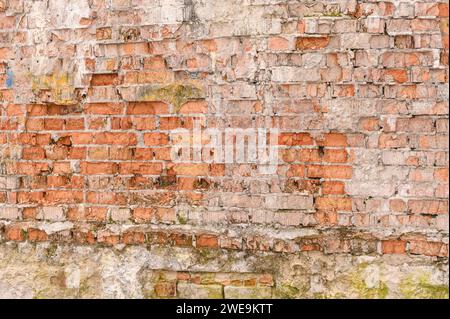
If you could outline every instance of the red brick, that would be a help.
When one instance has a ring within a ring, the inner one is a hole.
[[[330,39],[329,37],[325,36],[321,36],[319,37],[298,37],[296,41],[296,49],[299,50],[316,50],[325,48],[329,45]]]
[[[435,180],[442,182],[448,182],[449,180],[449,169],[447,168],[439,168],[434,170],[434,176]]]
[[[150,146],[158,146],[167,145],[169,142],[169,138],[168,134],[164,133],[147,133],[145,134],[144,135],[144,141],[145,145]]]
[[[423,240],[411,240],[409,250],[411,254],[431,256],[448,257],[448,244],[447,244],[440,242],[431,242]]]
[[[408,81],[408,74],[406,70],[404,69],[389,69],[385,71],[385,75],[389,78],[392,78],[395,82],[400,83],[404,83]]]
[[[16,241],[24,241],[25,239],[25,235],[24,237],[25,231],[21,228],[17,226],[10,226],[6,228],[6,230],[5,235],[7,240]]]
[[[343,163],[347,162],[348,156],[348,155],[347,151],[344,150],[328,149],[324,151],[323,161],[331,163]]]
[[[171,168],[175,175],[199,176],[207,176],[209,173],[209,165],[204,163],[198,164],[185,164],[181,163],[179,164],[174,164]]]
[[[84,174],[93,175],[110,174],[114,174],[118,172],[118,167],[117,163],[109,162],[82,162],[80,166],[81,168],[81,173]]]
[[[409,209],[411,213],[418,214],[448,214],[448,201],[430,200],[409,200],[408,203],[408,209]]]
[[[127,133],[109,132],[105,132],[103,133],[99,133],[94,135],[94,139],[96,144],[103,144],[124,145],[134,145],[137,143],[137,139],[135,134],[133,133]]]
[[[90,82],[91,86],[100,86],[117,85],[118,83],[118,74],[116,73],[105,73],[103,74],[93,74]]]
[[[341,195],[345,194],[345,185],[343,182],[333,181],[326,181],[322,183],[322,193],[325,195]]]
[[[175,282],[159,282],[154,284],[154,291],[156,296],[161,297],[175,297],[176,295],[176,286]]]
[[[133,245],[138,244],[143,244],[145,241],[145,235],[143,232],[135,231],[126,231],[122,236],[122,242],[125,244]]]
[[[84,108],[86,113],[90,114],[105,115],[114,115],[123,114],[125,106],[121,103],[89,103],[91,104],[86,104]]]
[[[196,235],[196,247],[203,248],[218,248],[218,242],[219,244],[218,237],[219,236],[214,235],[206,234]]]
[[[193,242],[192,235],[181,233],[172,233],[169,235],[169,239],[172,244],[176,246],[185,247],[192,247]]]
[[[406,243],[405,241],[395,240],[384,240],[386,241],[382,241],[382,253],[385,254],[405,254],[406,250]]]
[[[45,151],[45,149],[41,147],[31,147],[27,148],[23,148],[22,153],[22,158],[26,160],[42,160],[46,158]]]
[[[311,178],[316,178],[339,179],[350,179],[352,176],[352,166],[341,166],[329,165],[323,166],[315,165],[307,166],[307,176]]]
[[[124,175],[131,174],[152,175],[157,175],[161,174],[162,170],[162,164],[160,163],[146,163],[132,162],[130,163],[126,162],[124,163],[120,163],[119,166],[119,170],[120,174],[126,174]]]
[[[390,209],[395,212],[402,212],[406,211],[406,204],[403,200],[399,199],[391,199],[389,203],[390,205]]]
[[[83,192],[81,191],[77,191],[71,190],[73,191],[57,190],[50,190],[46,192],[45,197],[45,202],[51,204],[64,204],[81,203],[83,200]]]
[[[316,140],[318,146],[333,147],[344,147],[348,146],[347,137],[345,134],[339,133],[327,133],[322,136],[324,137]]]
[[[283,51],[289,49],[289,40],[285,39],[287,38],[277,37],[270,37],[268,41],[268,47],[270,50],[277,51]]]
[[[169,113],[167,104],[166,104],[162,102],[129,102],[129,104],[127,110],[127,114],[134,115],[148,115],[167,114]]]
[[[112,37],[112,29],[109,27],[105,27],[101,28],[97,28],[96,31],[96,36],[97,40],[104,40],[111,39]]]
[[[13,51],[9,48],[5,47],[1,47],[3,48],[0,48],[0,60],[6,60],[10,59],[14,56]]]
[[[403,148],[407,146],[407,141],[408,143],[407,137],[406,135],[400,134],[382,133],[384,134],[380,134],[379,138],[379,142],[378,144],[380,148]]]
[[[155,56],[153,57],[148,57],[144,58],[144,69],[149,69],[154,70],[161,69],[165,69],[166,65],[164,58],[160,56]]]
[[[32,242],[39,242],[48,241],[48,236],[45,231],[37,229],[31,228],[29,228],[27,233],[28,235],[28,240]]]
[[[132,122],[137,130],[152,130],[156,129],[157,125],[156,122],[156,118],[144,117],[142,118],[134,118],[133,117]]]
[[[334,210],[343,211],[351,211],[352,209],[352,202],[351,198],[337,197],[318,197],[317,199],[316,197],[315,207],[320,210],[329,211],[329,210],[334,211]]]
[[[310,135],[309,133],[282,133],[279,135],[279,139],[278,141],[279,145],[294,146],[312,145],[313,144],[313,140]]]
[[[208,105],[206,101],[200,100],[198,101],[190,101],[183,104],[178,112],[180,114],[202,114],[206,113],[208,109]]]

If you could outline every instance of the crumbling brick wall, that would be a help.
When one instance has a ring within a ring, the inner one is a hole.
[[[226,298],[245,297],[286,298],[359,297],[368,298],[405,297],[448,298],[448,0],[391,1],[341,0],[0,0],[0,297],[125,297],[140,298],[177,297]],[[278,160],[273,171],[265,171],[266,164],[257,162],[175,161],[173,150],[180,132],[193,131],[198,120],[202,129],[276,129]]]

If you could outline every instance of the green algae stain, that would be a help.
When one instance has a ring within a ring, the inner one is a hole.
[[[327,12],[322,15],[325,17],[342,17],[342,13],[341,13],[337,11],[329,11],[331,12]]]
[[[177,216],[178,222],[179,224],[183,225],[187,224],[188,221],[186,217],[184,216],[179,215]]]
[[[356,292],[359,298],[370,299],[385,299],[388,295],[389,292],[388,287],[384,282],[380,280],[377,287],[368,287],[364,279],[361,275],[368,266],[369,265],[364,263],[358,266],[357,270],[350,274],[350,285],[352,289]]]
[[[50,289],[48,288],[40,290],[39,290],[35,292],[32,298],[33,299],[48,299],[48,293]]]
[[[180,110],[182,105],[190,100],[202,98],[204,94],[203,90],[197,86],[193,84],[173,83],[168,85],[162,86],[149,86],[142,89],[138,94],[140,100],[147,101],[163,101],[169,103],[174,106],[174,110],[177,114]]]
[[[280,298],[285,299],[294,299],[299,295],[300,291],[300,289],[294,286],[287,284],[281,284],[280,286],[276,287],[276,292]]]
[[[52,258],[56,256],[58,245],[54,243],[51,243],[48,248],[47,248],[45,252],[47,257],[48,258]]]
[[[404,298],[409,299],[449,299],[449,287],[446,285],[438,285],[430,283],[430,273],[421,273],[415,276],[411,275],[407,277],[400,282],[399,287],[401,293]]]

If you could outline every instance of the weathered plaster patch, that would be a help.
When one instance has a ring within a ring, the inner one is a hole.
[[[162,86],[150,86],[144,87],[139,89],[138,94],[139,100],[146,101],[162,101],[170,103],[174,107],[174,111],[178,112],[183,104],[193,99],[198,99],[204,97],[204,92],[202,88],[194,84],[190,83],[173,83],[168,85]]]

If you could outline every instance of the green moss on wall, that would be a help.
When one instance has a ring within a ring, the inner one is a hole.
[[[440,285],[434,284],[430,282],[430,274],[425,273],[421,273],[417,275],[411,275],[407,277],[400,282],[399,287],[401,293],[404,298],[411,299],[449,299],[449,287],[446,285]]]

